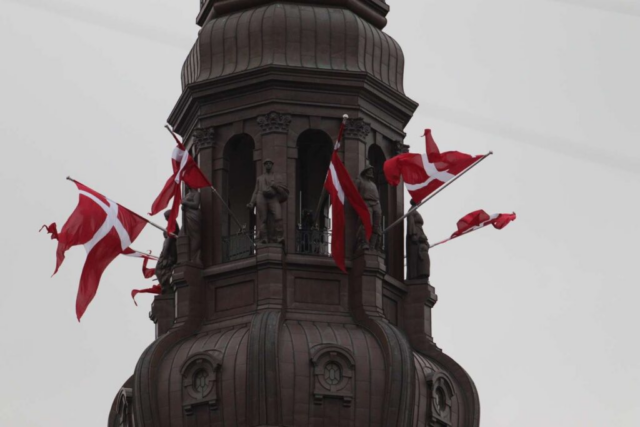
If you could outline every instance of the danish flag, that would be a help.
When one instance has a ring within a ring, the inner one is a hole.
[[[331,246],[332,256],[337,265],[341,270],[346,272],[345,259],[345,244],[344,240],[345,222],[344,206],[347,199],[360,218],[364,226],[367,239],[371,237],[372,229],[370,213],[366,204],[354,184],[348,172],[338,156],[338,151],[347,119],[346,115],[339,130],[338,138],[335,145],[324,186],[330,197],[332,208],[332,237]]]
[[[72,179],[79,191],[79,201],[77,206],[58,234],[55,223],[45,227],[53,239],[58,241],[55,275],[58,271],[65,258],[65,252],[73,246],[84,245],[87,255],[80,280],[76,303],[76,314],[79,321],[97,292],[100,279],[107,266],[120,254],[127,250],[140,233],[147,223],[145,219],[123,207],[88,187]]]
[[[476,231],[489,225],[493,225],[496,229],[500,230],[507,226],[511,222],[515,220],[516,216],[515,212],[510,214],[497,214],[489,215],[483,210],[477,210],[466,215],[458,221],[457,226],[458,230],[452,234],[450,238],[437,243],[431,246],[431,248],[447,242],[463,235]]]
[[[193,189],[212,187],[212,185],[199,168],[197,164],[177,137],[174,132],[170,131],[177,144],[172,154],[172,160],[173,174],[167,181],[164,187],[159,195],[153,203],[151,210],[150,215],[155,215],[166,208],[173,197],[173,203],[167,226],[167,231],[172,234],[176,228],[176,223],[182,198],[181,185],[183,182]]]
[[[418,204],[444,184],[476,162],[484,156],[473,156],[455,151],[440,153],[429,128],[425,131],[426,147],[426,154],[407,153],[398,155],[384,162],[384,172],[389,185],[397,186],[402,178],[413,200]]]

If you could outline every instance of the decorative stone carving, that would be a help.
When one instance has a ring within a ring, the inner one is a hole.
[[[427,414],[430,427],[448,427],[452,426],[452,401],[455,395],[451,381],[447,377],[441,373],[435,373],[431,372],[427,376],[428,412]]]
[[[313,389],[314,403],[321,406],[324,398],[342,398],[344,407],[350,407],[354,396],[355,372],[355,360],[350,350],[341,346],[326,344],[316,345],[311,350],[312,359],[311,357],[312,372],[314,384]]]
[[[393,140],[394,148],[394,155],[398,155],[408,153],[410,152],[410,145],[404,144],[404,142],[400,140],[395,140],[394,142]]]
[[[364,140],[369,134],[371,130],[370,124],[366,122],[361,118],[357,118],[353,119],[349,119],[345,127],[344,134],[345,138],[350,138]]]
[[[218,410],[218,391],[219,385],[218,376],[222,365],[221,358],[211,352],[201,352],[193,355],[185,361],[181,369],[182,381],[182,397],[184,414],[188,416],[193,415],[193,408],[202,405],[208,405],[209,409],[213,411]]]
[[[251,200],[246,206],[250,209],[257,208],[258,218],[258,238],[262,244],[271,243],[283,243],[284,239],[284,230],[281,204],[287,201],[289,193],[285,183],[285,179],[272,171],[274,163],[269,159],[264,160],[265,173],[257,178],[254,192]]]
[[[273,111],[266,115],[257,117],[257,124],[261,127],[263,133],[287,133],[292,119],[290,115],[280,113]]]
[[[176,238],[165,231],[164,234],[165,239],[162,250],[159,256],[156,266],[156,276],[161,286],[163,295],[164,294],[170,293],[172,288],[171,285],[173,271],[178,259]],[[170,213],[170,209],[164,212],[165,219],[168,220]],[[176,225],[175,235],[179,234],[179,228],[177,224]]]
[[[364,227],[361,222],[357,234],[357,248],[367,250],[382,251],[382,211],[379,192],[375,180],[373,166],[367,165],[361,172],[356,184],[358,191],[367,205],[371,217],[372,233],[370,242],[367,242],[366,234]]]
[[[117,398],[116,411],[117,416],[116,420],[119,427],[133,427],[132,400],[133,392],[131,388],[121,388]]]
[[[188,257],[189,261],[197,264],[201,264],[201,220],[200,199],[201,201],[199,190],[195,189],[191,189],[187,187],[187,193],[182,202],[182,209],[184,217],[183,228],[182,230],[184,235],[186,235],[189,243],[189,250]]]
[[[413,211],[407,218],[406,255],[407,253],[407,279],[429,279],[430,275],[430,267],[429,244],[428,239],[423,229],[424,223],[424,219],[418,211]],[[412,199],[411,202],[412,209],[417,205]]]
[[[195,129],[193,133],[195,152],[196,156],[202,149],[208,148],[215,147],[216,143],[215,130],[212,126],[207,128],[199,128]]]

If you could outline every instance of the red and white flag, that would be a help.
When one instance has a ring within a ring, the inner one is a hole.
[[[181,185],[183,182],[191,188],[196,189],[208,187],[213,187],[186,149],[174,133],[170,130],[177,144],[172,153],[172,160],[173,174],[167,181],[164,187],[159,195],[153,203],[151,210],[150,215],[155,215],[166,208],[173,197],[173,203],[170,216],[168,220],[167,231],[172,234],[176,228],[176,221],[178,216],[182,198]]]
[[[466,215],[458,221],[457,226],[458,230],[452,234],[450,238],[437,243],[431,246],[431,248],[447,242],[463,235],[476,231],[489,225],[493,225],[494,228],[500,230],[516,219],[516,213],[506,214],[497,214],[489,215],[483,210],[477,210]]]
[[[58,240],[56,268],[54,274],[56,274],[64,260],[66,251],[74,246],[84,245],[87,255],[80,280],[76,303],[76,313],[79,321],[96,294],[101,276],[106,268],[115,258],[126,250],[138,236],[147,223],[145,219],[123,207],[88,187],[74,180],[79,192],[79,201],[77,206],[58,234],[55,223],[45,227],[54,239]]]
[[[125,255],[130,257],[139,258],[143,259],[143,264],[142,268],[143,276],[148,279],[153,277],[155,274],[155,268],[148,268],[148,261],[156,261],[159,259],[151,254],[150,250],[148,254],[137,251],[130,248],[128,248],[122,253]]]
[[[426,154],[407,153],[398,155],[384,162],[384,172],[389,185],[398,186],[402,178],[413,200],[418,204],[444,184],[452,179],[473,164],[483,158],[483,156],[475,156],[455,151],[440,153],[429,128],[425,131],[426,147]]]
[[[332,208],[332,237],[331,246],[332,256],[337,265],[341,270],[346,272],[345,259],[345,240],[344,236],[345,226],[345,215],[344,211],[345,199],[348,200],[360,218],[364,226],[367,239],[371,238],[372,228],[370,214],[367,206],[357,189],[345,167],[338,156],[338,151],[345,125],[346,118],[342,123],[332,156],[328,174],[325,181],[324,187],[330,196]]]
[[[140,293],[152,294],[156,295],[160,295],[162,292],[161,286],[159,284],[155,284],[157,285],[153,285],[151,288],[136,290],[132,290],[131,292],[131,296],[133,300],[135,305],[137,306],[137,303],[135,299],[136,295]]]

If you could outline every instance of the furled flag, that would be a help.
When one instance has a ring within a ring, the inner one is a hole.
[[[142,268],[143,276],[148,279],[153,277],[155,274],[155,268],[148,268],[148,262],[151,260],[156,261],[159,259],[151,254],[151,250],[147,255],[147,253],[143,253],[130,248],[128,248],[122,253],[125,255],[130,257],[139,258],[143,258],[143,266]],[[140,293],[157,294],[161,294],[161,286],[155,283],[151,288],[143,289],[135,289],[131,291],[131,296],[135,304],[137,307],[137,303],[135,299],[136,295]]]
[[[116,257],[127,249],[138,236],[147,223],[145,219],[123,207],[79,182],[72,180],[76,185],[79,191],[79,201],[77,206],[58,234],[55,223],[45,227],[53,239],[58,240],[56,268],[54,274],[56,274],[65,258],[66,251],[73,246],[84,245],[87,255],[80,280],[76,303],[76,313],[79,321],[96,294],[101,276],[106,268]]]
[[[488,225],[493,225],[496,229],[500,230],[516,219],[516,214],[497,214],[489,215],[483,210],[477,210],[466,215],[458,221],[457,226],[458,230],[452,234],[450,238],[437,243],[431,246],[431,248],[447,242],[461,236],[480,229]]]
[[[371,238],[372,228],[370,214],[367,206],[358,191],[345,167],[338,156],[338,152],[347,118],[346,115],[340,127],[338,138],[335,145],[324,186],[330,197],[332,208],[332,240],[331,244],[332,256],[340,269],[346,272],[345,259],[345,243],[344,239],[345,221],[344,207],[346,198],[359,216],[364,226],[367,239]]]
[[[172,154],[172,161],[173,173],[166,183],[160,194],[153,203],[151,210],[150,215],[155,215],[166,208],[173,197],[173,203],[170,216],[168,220],[167,231],[172,234],[176,228],[176,223],[182,198],[181,185],[183,182],[191,188],[196,189],[208,187],[212,187],[212,185],[202,172],[194,160],[174,133],[170,131],[174,138],[177,144]]]
[[[148,262],[151,260],[156,261],[159,259],[151,254],[151,251],[149,251],[149,254],[144,253],[128,248],[122,253],[125,255],[130,257],[139,258],[143,258],[143,264],[142,268],[143,276],[148,279],[153,277],[155,274],[155,268],[148,268]]]
[[[389,185],[397,186],[402,178],[413,200],[418,204],[444,184],[473,164],[483,158],[483,156],[473,156],[455,151],[440,153],[429,128],[425,131],[426,147],[426,154],[407,153],[398,155],[384,162],[384,172]]]
[[[155,285],[154,285],[150,288],[138,290],[132,290],[131,292],[131,296],[133,300],[135,305],[137,306],[137,303],[135,299],[136,295],[140,293],[145,293],[159,295],[162,293],[161,285],[157,284]]]

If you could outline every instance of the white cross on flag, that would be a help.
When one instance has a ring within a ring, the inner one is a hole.
[[[58,240],[56,268],[54,274],[56,274],[65,258],[65,252],[73,246],[84,245],[87,255],[81,276],[76,303],[76,313],[79,321],[96,294],[101,276],[108,265],[120,254],[127,250],[132,243],[138,236],[147,223],[145,219],[123,207],[88,187],[74,180],[79,192],[79,201],[77,206],[58,234],[55,222],[46,228],[53,238]]]
[[[153,203],[151,210],[150,215],[155,215],[167,207],[173,197],[173,203],[167,226],[167,231],[172,234],[176,228],[176,223],[182,198],[181,185],[184,181],[191,189],[198,189],[212,186],[200,169],[197,164],[174,133],[170,131],[174,138],[177,144],[172,153],[172,160],[173,174],[167,181],[164,187],[159,195]]]
[[[482,156],[473,156],[456,151],[440,152],[431,134],[431,129],[425,130],[426,148],[426,154],[405,153],[394,157],[386,161],[384,165],[384,173],[390,185],[397,186],[402,178],[413,200],[418,204],[448,181],[482,158]]]

